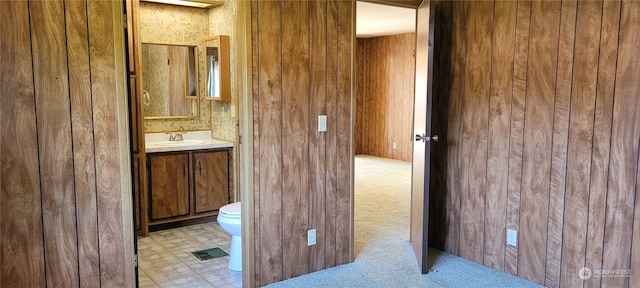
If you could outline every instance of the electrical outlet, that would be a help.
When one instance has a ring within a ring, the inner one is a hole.
[[[308,230],[308,246],[311,246],[316,245],[316,229],[312,229]]]
[[[517,246],[517,230],[507,229],[507,245],[516,246]]]
[[[235,118],[235,108],[233,104],[232,106],[231,104],[230,109],[231,118]]]
[[[397,145],[396,142],[393,142],[393,146],[392,144],[393,148],[393,149],[397,149]]]
[[[325,115],[319,115],[318,118],[318,131],[321,132],[326,132],[327,130],[327,116]]]

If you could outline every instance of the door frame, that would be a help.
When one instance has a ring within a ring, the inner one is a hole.
[[[239,152],[239,156],[242,161],[236,161],[239,165],[239,193],[241,201],[242,216],[241,223],[255,223],[253,192],[254,188],[253,169],[254,159],[253,142],[253,132],[252,127],[253,123],[252,86],[253,81],[252,77],[251,24],[251,3],[247,1],[238,1],[235,39],[240,39],[235,44],[236,66],[243,68],[237,70],[235,77],[238,93],[238,117],[239,121],[238,136],[243,138],[237,140]],[[244,252],[242,258],[242,279],[244,287],[254,287],[256,282],[255,271],[255,245],[254,224],[242,225],[242,248]],[[353,150],[355,122],[355,64],[351,64],[351,96],[352,100],[351,115],[351,133],[350,137],[352,160],[354,156]],[[416,13],[423,0],[361,0],[359,1],[416,9]],[[429,178],[427,173],[425,177],[425,202],[422,213],[428,219],[428,184]],[[350,248],[351,260],[353,260],[354,218],[350,216],[350,239],[351,243]],[[354,200],[354,172],[353,161],[351,161],[350,173],[351,185],[350,197]],[[429,38],[432,44],[433,38],[433,9],[430,9],[429,30]],[[423,228],[423,247],[427,248],[428,221],[425,221]],[[428,97],[431,98],[431,89],[432,61],[429,61],[430,68],[428,75]],[[427,249],[423,249],[425,261],[419,262],[423,273],[427,273],[426,254]],[[355,41],[355,32],[356,9],[354,4],[352,36]],[[355,61],[356,42],[352,41],[352,62]],[[433,60],[433,48],[429,47],[429,60]],[[431,133],[430,126],[426,132]],[[428,110],[429,115],[431,107],[429,105]],[[353,215],[353,205],[350,213]],[[427,4],[431,0],[424,0]]]

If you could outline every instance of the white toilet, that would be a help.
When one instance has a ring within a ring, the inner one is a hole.
[[[229,253],[229,263],[228,268],[233,271],[242,271],[242,251],[241,228],[241,206],[240,202],[237,202],[223,206],[219,210],[217,221],[224,230],[232,235],[230,252]]]

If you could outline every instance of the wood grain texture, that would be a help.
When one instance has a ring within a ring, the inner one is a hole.
[[[454,232],[461,227],[465,213],[471,213],[464,203],[465,197],[475,196],[470,189],[455,189],[449,183],[459,183],[456,177],[486,173],[487,185],[494,185],[491,179],[507,176],[507,198],[505,203],[495,199],[488,187],[484,205],[485,219],[496,219],[490,213],[506,209],[505,228],[519,231],[518,247],[508,245],[495,256],[504,255],[504,271],[550,287],[580,286],[595,287],[634,287],[632,277],[607,277],[597,274],[585,281],[580,280],[576,271],[586,266],[594,272],[633,269],[636,219],[637,200],[631,191],[636,191],[638,158],[638,100],[630,96],[639,84],[629,80],[638,75],[638,68],[630,64],[638,61],[638,4],[634,2],[606,1],[525,1],[517,1],[515,22],[508,28],[500,28],[505,13],[497,12],[493,19],[495,39],[515,28],[513,54],[497,53],[509,40],[491,44],[492,73],[489,79],[492,89],[502,86],[496,83],[512,81],[511,115],[507,119],[509,126],[505,137],[490,136],[488,161],[484,167],[475,167],[471,164],[455,165],[461,161],[478,162],[472,157],[460,157],[456,145],[466,145],[477,136],[467,132],[456,139],[458,121],[468,121],[468,110],[478,108],[476,95],[470,96],[456,90],[460,80],[469,83],[469,66],[480,62],[468,53],[472,49],[465,47],[466,55],[456,48],[470,45],[482,34],[472,28],[458,29],[474,18],[478,4],[469,1],[469,13],[463,10],[465,3],[453,2],[452,44],[445,48],[451,61],[449,74],[441,64],[436,74],[448,75],[451,80],[449,91],[448,179],[446,195],[445,248],[459,255],[471,255],[483,246],[486,251],[496,239],[504,237],[491,221],[479,228],[484,230],[484,242],[477,237],[461,246],[463,236]],[[496,173],[502,165],[492,162],[492,144],[508,148],[508,172]],[[514,60],[512,74],[499,66],[510,59]],[[490,105],[489,134],[494,128],[494,111]],[[485,266],[495,263],[491,253],[485,253]],[[496,7],[514,4],[495,0]],[[443,43],[436,42],[436,49],[442,48]],[[464,200],[456,206],[456,199]]]
[[[606,199],[609,168],[610,150],[615,78],[615,72],[617,59],[618,36],[620,16],[620,1],[603,1],[602,14],[603,12],[598,73],[597,92],[595,107],[593,149],[591,168],[588,223],[587,233],[585,266],[595,271],[602,268],[603,245],[604,241]],[[584,282],[584,287],[600,287],[602,278],[590,278]]]
[[[31,2],[30,9],[33,61],[41,65],[34,65],[34,82],[38,128],[39,157],[42,194],[43,224],[44,229],[45,259],[48,286],[74,286],[79,284],[77,231],[73,164],[69,90],[69,70],[66,62],[68,58],[65,40],[64,5],[62,1]]]
[[[413,97],[403,97],[403,113],[401,129],[403,129],[402,135],[409,135],[407,136],[400,136],[404,138],[398,139],[400,147],[402,147],[402,161],[412,161],[412,147],[414,139],[413,130],[413,105],[414,101]],[[404,60],[403,79],[415,79],[415,58],[414,54],[416,37],[414,35],[409,38],[405,37],[402,38],[405,49],[403,49]],[[414,95],[415,83],[408,81],[403,81],[403,95]]]
[[[491,47],[493,28],[493,12],[494,3],[486,1],[469,2],[469,12],[467,42],[464,102],[469,105],[464,105],[463,118],[463,139],[462,156],[467,162],[467,169],[463,170],[461,182],[461,213],[460,246],[469,248],[460,251],[463,257],[479,263],[483,263],[484,254],[482,245],[475,245],[471,243],[484,243],[485,206],[487,154],[487,142],[489,107],[489,96],[491,69],[491,50],[485,47]]]
[[[88,37],[87,16],[87,3],[83,1],[65,1],[68,60],[70,89],[69,93],[71,110],[73,150],[73,161],[76,195],[75,203],[78,215],[82,215],[77,220],[78,253],[80,286],[98,286],[100,282],[99,263],[97,215],[95,163],[93,131],[91,83],[89,77],[89,54],[87,42]]]
[[[638,50],[640,46],[640,3],[636,1],[622,1],[621,11],[617,68],[616,72],[614,105],[611,140],[611,150],[604,240],[603,269],[630,269],[634,204],[634,195],[637,173],[637,164],[631,159],[638,159],[638,139],[640,139],[640,100],[637,96],[637,92],[640,88],[638,80],[640,76],[640,66],[636,65],[640,60]],[[629,278],[623,277],[604,277],[601,284],[606,287],[625,287],[629,285]]]
[[[531,21],[528,78],[526,89],[526,96],[527,104],[525,112],[525,116],[521,198],[520,225],[518,244],[519,248],[518,275],[526,279],[539,283],[543,283],[545,279],[545,265],[547,237],[551,159],[550,152],[552,144],[553,121],[558,45],[558,36],[560,17],[560,2],[533,1],[531,9]]]
[[[187,215],[190,213],[189,180],[189,175],[188,171],[189,161],[187,153],[176,153],[164,154],[148,155],[149,165],[149,199],[151,215],[150,220],[161,220],[167,218]]]
[[[251,41],[250,47],[251,53],[250,68],[251,66],[251,89],[247,92],[251,93],[251,104],[252,114],[251,123],[247,125],[252,133],[251,141],[252,159],[253,166],[246,170],[251,170],[252,175],[251,179],[253,186],[253,198],[245,199],[245,202],[253,202],[251,207],[252,213],[247,216],[253,216],[253,225],[247,225],[252,227],[253,236],[254,242],[247,245],[253,248],[254,256],[250,264],[253,269],[254,275],[250,276],[254,286],[261,286],[261,248],[262,236],[260,228],[260,186],[260,150],[261,146],[260,139],[260,104],[259,97],[260,93],[259,68],[259,52],[258,48],[260,43],[259,33],[255,33],[250,33]],[[251,1],[249,9],[250,29],[252,31],[258,31],[258,20],[259,16],[258,1]],[[243,281],[246,277],[247,276],[243,276]]]
[[[124,32],[115,27],[122,27],[119,3],[112,2],[88,1],[88,18],[92,19],[88,23],[91,70],[91,89],[93,97],[93,114],[96,164],[96,176],[100,261],[101,285],[113,287],[125,286],[129,284],[126,275],[130,273],[131,263],[125,263],[127,252],[124,233],[123,212],[123,193],[121,185],[122,177],[121,163],[128,163],[128,159],[122,159],[120,153],[120,143],[113,139],[120,139],[118,127],[113,123],[119,123],[118,116],[119,107],[114,95],[120,95],[127,92],[118,90],[118,84],[127,80],[118,78],[119,70],[124,63],[117,60],[122,51],[123,40],[118,38],[118,33]]]
[[[411,188],[410,219],[409,226],[410,230],[409,239],[421,273],[427,273],[427,252],[428,230],[425,224],[428,220],[427,212],[429,205],[429,176],[429,142],[423,141],[415,141],[413,145],[412,174]],[[429,90],[429,64],[429,57],[432,52],[429,46],[430,37],[431,11],[431,1],[424,1],[416,11],[416,60],[414,110],[414,121],[413,130],[416,135],[431,135],[429,115],[431,96]]]
[[[255,244],[256,250],[256,285],[263,285],[352,261],[353,239],[352,167],[355,82],[353,81],[355,44],[352,15],[355,8],[351,2],[331,1],[304,2],[296,1],[281,2],[269,1],[255,3],[252,7],[252,25],[255,32],[252,38],[254,89],[253,95],[254,115],[254,178],[258,181],[254,198],[256,234]],[[317,115],[327,114],[327,132],[316,132]],[[316,228],[318,245],[307,247],[306,230]]]
[[[405,161],[410,161],[412,152],[410,148],[413,102],[413,88],[415,80],[413,74],[415,64],[412,52],[415,48],[415,33],[408,33],[396,35],[357,39],[356,52],[357,69],[356,78],[356,135],[354,140],[356,154],[365,154]]]
[[[566,201],[572,204],[566,206],[564,221],[564,234],[562,248],[562,277],[560,286],[573,286],[582,285],[583,280],[578,277],[579,270],[586,265],[585,261],[590,184],[593,143],[594,119],[598,70],[598,63],[602,10],[602,1],[580,1],[578,5],[576,27],[589,27],[589,29],[575,29],[575,41],[579,44],[575,46],[574,55],[574,65],[571,102],[571,110],[568,140],[569,145],[567,153]]]
[[[337,19],[338,15],[337,1],[328,0],[327,4],[327,99],[326,108],[327,118],[326,147],[326,178],[325,205],[326,225],[325,229],[326,233],[325,238],[325,268],[336,267],[337,252],[336,248],[337,242],[337,236],[336,232],[337,226],[337,218],[331,215],[336,215],[337,210],[337,183],[338,179],[337,164],[338,159],[337,148],[338,139],[337,126],[337,116],[338,82],[337,78],[338,60],[338,52],[337,48],[338,38],[338,23]]]
[[[459,172],[462,168],[462,149],[463,145],[462,130],[462,121],[464,98],[465,71],[467,21],[468,2],[464,1],[457,1],[452,3],[452,33],[450,74],[451,80],[448,121],[447,154],[448,167],[447,176],[448,188],[446,200],[446,223],[445,251],[458,255],[460,251],[459,239],[460,237],[460,200],[461,176]],[[436,50],[441,49],[440,46],[436,46]],[[440,71],[436,71],[436,75],[440,75]]]
[[[337,52],[338,63],[337,70],[337,86],[338,90],[337,101],[337,141],[336,145],[337,155],[337,162],[336,229],[336,264],[345,264],[353,261],[353,182],[353,144],[352,140],[354,136],[352,130],[354,112],[352,103],[355,99],[355,89],[353,76],[355,71],[354,66],[355,54],[355,1],[338,1],[337,6],[338,15]]]
[[[311,273],[325,268],[325,219],[327,218],[325,201],[326,181],[326,133],[317,132],[311,128],[309,139],[309,228],[316,229],[316,245],[309,247],[308,268]],[[327,36],[327,3],[319,1],[309,1],[310,32],[309,55],[310,63],[309,70],[310,74],[309,85],[309,115],[310,127],[317,127],[317,115],[326,115],[327,89],[327,79],[326,75],[327,61],[327,50],[326,46]]]
[[[309,207],[308,185],[309,177],[309,136],[310,132],[309,97],[309,45],[308,40],[300,41],[300,39],[309,39],[309,26],[308,3],[304,1],[292,1],[284,0],[282,4],[282,21],[287,24],[282,26],[282,53],[286,55],[282,61],[282,172],[283,181],[282,194],[283,259],[283,278],[286,279],[308,273],[308,251],[307,238]],[[300,97],[301,92],[308,97]]]
[[[629,287],[636,287],[640,286],[640,275],[637,273],[633,273],[634,270],[640,269],[640,156],[639,156],[637,168],[636,186],[635,197],[635,208],[633,222],[632,249],[631,262],[629,267],[630,271]]]
[[[494,237],[487,237],[484,244],[484,265],[500,270],[504,269],[504,258],[506,238],[506,221],[507,185],[509,169],[509,142],[503,139],[508,139],[511,115],[512,78],[513,72],[516,12],[517,2],[513,1],[496,1],[494,9],[494,15],[491,63],[491,74],[489,100],[489,114],[488,131],[486,199],[487,203],[492,203],[485,206],[485,233]]]
[[[230,203],[229,154],[228,149],[208,152],[193,152],[192,157],[194,184],[194,213],[200,213],[218,210],[223,206]]]
[[[260,122],[260,129],[259,134],[256,138],[260,144],[260,151],[256,155],[259,159],[259,168],[260,174],[256,175],[259,182],[259,189],[255,192],[260,194],[258,211],[259,217],[258,226],[260,230],[260,250],[255,252],[260,253],[258,284],[263,285],[282,280],[283,268],[282,255],[283,251],[282,204],[282,187],[283,183],[282,172],[283,165],[282,160],[282,89],[281,44],[281,3],[274,1],[259,1],[258,6],[258,13],[257,24],[259,60],[258,80],[257,103],[258,110],[256,115]]]
[[[44,287],[46,283],[44,252],[40,179],[39,169],[36,116],[36,106],[35,102],[28,1],[0,1],[0,8],[0,85],[0,116],[3,124],[1,128],[2,138],[0,145],[2,159],[1,163],[0,200],[0,217],[4,220],[0,221],[0,278],[4,287]]]
[[[551,153],[551,174],[549,192],[548,233],[546,252],[547,261],[545,277],[545,284],[557,288],[560,284],[562,250],[563,238],[564,213],[566,196],[565,191],[567,175],[567,158],[570,110],[574,61],[574,48],[576,25],[577,1],[563,1],[561,9],[561,17],[558,48],[558,55],[556,89],[553,126],[553,141]]]
[[[510,128],[508,192],[507,207],[507,217],[506,228],[518,231],[520,226],[521,191],[524,136],[525,101],[528,71],[529,39],[530,33],[531,1],[518,1],[517,11],[514,59],[513,80],[513,90],[511,111]],[[505,249],[505,271],[515,275],[518,274],[518,247],[508,245]]]

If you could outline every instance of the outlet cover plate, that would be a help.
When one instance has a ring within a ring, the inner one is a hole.
[[[318,132],[326,132],[327,130],[327,116],[325,115],[319,115],[318,118]]]

